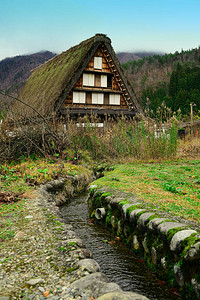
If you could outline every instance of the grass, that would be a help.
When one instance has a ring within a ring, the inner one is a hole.
[[[27,220],[22,217],[25,212],[24,203],[25,199],[20,201],[12,204],[4,204],[0,205],[0,249],[1,249],[3,242],[7,242],[13,238],[15,234],[17,229],[19,230],[22,227],[26,226]]]
[[[135,195],[149,203],[153,204],[160,209],[168,211],[185,218],[200,222],[200,160],[190,160],[179,160],[160,162],[144,162],[126,163],[122,165],[115,165],[114,171],[105,173],[105,177],[98,179],[94,184],[102,185],[128,192],[134,193]]]
[[[36,160],[27,159],[27,160],[20,162],[22,163],[5,164],[0,166],[0,182],[1,186],[4,191],[10,191],[16,193],[22,193],[28,190],[31,190],[35,186],[46,183],[48,181],[69,175],[73,176],[82,173],[88,173],[87,169],[81,166],[77,166],[60,160],[36,159]]]
[[[60,177],[64,177],[67,175],[77,175],[81,173],[89,176],[89,171],[82,166],[78,166],[58,160],[56,161],[44,159],[40,159],[34,160],[29,159],[20,163],[5,164],[0,166],[0,177],[1,193],[8,191],[15,194],[19,197],[17,202],[3,203],[7,201],[1,198],[0,205],[0,250],[4,243],[11,241],[17,232],[25,227],[28,221],[23,217],[26,212],[26,206],[25,204],[26,200],[36,196],[34,194],[34,190],[35,186],[45,183],[53,179]]]

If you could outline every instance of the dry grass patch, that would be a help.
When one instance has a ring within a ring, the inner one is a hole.
[[[178,147],[177,156],[180,157],[200,157],[200,138],[196,137],[194,138],[188,137],[185,139],[179,140]]]

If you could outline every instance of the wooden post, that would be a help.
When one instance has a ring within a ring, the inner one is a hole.
[[[196,104],[192,102],[190,103],[190,107],[191,121],[191,131],[192,137],[194,132],[193,123],[193,107],[197,105]]]

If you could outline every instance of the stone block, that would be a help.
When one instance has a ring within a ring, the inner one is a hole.
[[[182,241],[183,241],[190,236],[195,233],[198,233],[194,230],[183,230],[181,231],[180,231],[174,234],[174,235],[171,240],[170,245],[170,250],[174,252],[177,252],[181,250],[181,245]]]
[[[155,214],[151,212],[148,213],[143,213],[139,218],[139,227],[140,231],[146,231],[147,227],[146,229],[146,224],[148,223],[148,219]]]
[[[154,265],[157,265],[157,252],[155,248],[153,247],[152,246],[151,253],[152,261]]]
[[[195,243],[197,244],[192,245],[185,255],[184,258],[185,260],[189,261],[198,260],[200,257],[200,242]]]
[[[80,258],[81,259],[88,258],[92,258],[93,255],[91,251],[87,249],[81,248],[70,252],[70,255],[72,259]]]
[[[168,231],[172,229],[175,229],[181,227],[187,227],[187,225],[182,223],[174,222],[167,222],[163,223],[159,225],[158,224],[158,228],[157,226],[159,232],[162,234],[163,234],[167,235]]]
[[[122,221],[120,220],[119,219],[118,224],[117,235],[120,235],[121,234],[123,230],[122,225]]]
[[[166,218],[157,218],[153,219],[149,222],[148,227],[150,231],[152,231],[156,230],[159,224],[167,220]]]
[[[140,244],[139,243],[136,235],[134,235],[133,238],[133,247],[135,250],[139,250],[140,246]]]
[[[144,240],[142,242],[143,247],[146,253],[149,253],[149,250],[147,246],[147,237],[145,236]]]
[[[91,259],[83,259],[79,261],[78,261],[77,265],[83,269],[88,271],[90,273],[98,272],[100,271],[100,267],[98,263],[95,260]]]
[[[183,287],[184,285],[184,276],[182,271],[181,270],[180,266],[178,266],[178,263],[174,265],[174,275],[177,282],[180,287]]]
[[[129,216],[130,222],[135,224],[137,221],[137,216],[140,212],[144,212],[147,210],[143,209],[137,209],[133,210],[130,214],[130,218]]]
[[[192,278],[191,280],[191,284],[197,296],[197,300],[198,299],[200,298],[200,282],[199,284],[195,278]]]
[[[124,219],[128,218],[127,217],[127,212],[128,208],[132,206],[132,204],[126,204],[122,206],[122,210]]]
[[[119,285],[115,283],[111,282],[107,283],[103,282],[100,282],[100,281],[95,284],[97,285],[94,285],[93,290],[92,289],[94,299],[95,299],[100,296],[111,292],[117,291],[121,291],[121,289]]]
[[[93,296],[93,292],[94,286],[98,284],[98,282],[101,282],[108,283],[109,281],[106,275],[100,272],[95,272],[75,281],[71,284],[71,287],[74,288],[80,289],[85,291],[87,295],[91,297]]]
[[[111,225],[114,230],[116,227],[115,216],[113,216],[115,215],[111,216]]]
[[[132,292],[128,292],[114,291],[116,292],[107,293],[95,299],[98,300],[148,300],[150,299],[142,295]]]

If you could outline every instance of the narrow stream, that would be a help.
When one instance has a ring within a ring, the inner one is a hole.
[[[89,214],[86,199],[87,201],[87,194],[85,194],[73,199],[70,203],[64,205],[61,209],[62,214],[67,223],[71,224],[78,235],[83,241],[87,249],[93,252],[93,258],[99,263],[102,272],[106,274],[110,281],[114,282],[120,285],[121,288],[126,291],[133,291],[142,294],[150,299],[163,300],[180,300],[180,298],[171,293],[166,285],[162,285],[162,282],[157,279],[148,269],[144,262],[135,256],[133,252],[116,240],[112,233],[106,229],[89,221]]]

